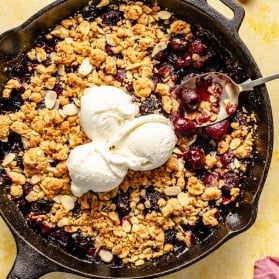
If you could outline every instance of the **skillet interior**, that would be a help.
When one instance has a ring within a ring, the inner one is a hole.
[[[228,239],[244,230],[248,229],[253,223],[257,214],[257,203],[265,181],[271,158],[273,142],[273,128],[271,107],[265,86],[260,86],[253,91],[252,98],[242,94],[241,102],[249,103],[248,111],[255,111],[259,124],[256,145],[258,156],[248,179],[247,188],[239,207],[227,217],[225,224],[220,225],[214,234],[200,245],[191,247],[188,252],[178,258],[173,256],[165,257],[158,261],[156,265],[150,262],[141,267],[131,268],[114,268],[101,264],[91,264],[79,260],[54,247],[47,245],[45,241],[29,229],[14,203],[5,196],[1,187],[0,190],[0,212],[15,233],[48,258],[70,271],[89,277],[104,278],[143,278],[161,276],[178,270],[195,262],[214,250]],[[63,18],[78,10],[88,2],[87,0],[70,0],[68,1],[57,1],[46,8],[33,17],[22,26],[4,34],[0,38],[0,89],[2,89],[8,75],[8,69],[20,60],[21,55],[32,47],[33,38],[46,31],[57,23]],[[212,10],[208,8],[204,0],[178,0],[166,1],[162,0],[158,3],[163,7],[167,7],[184,17],[190,22],[197,22],[220,40],[222,44],[235,58],[252,79],[260,76],[259,70],[251,55],[237,34],[237,24],[230,22]]]

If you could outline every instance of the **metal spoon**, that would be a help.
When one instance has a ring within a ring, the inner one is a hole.
[[[196,122],[196,127],[202,127],[211,125],[221,121],[227,118],[234,113],[238,105],[239,98],[239,94],[244,91],[251,91],[255,87],[259,85],[263,84],[269,81],[279,78],[279,73],[274,74],[254,80],[249,79],[244,82],[240,84],[236,84],[232,79],[225,74],[218,72],[209,72],[189,78],[189,79],[182,82],[179,88],[188,88],[195,89],[197,85],[197,81],[202,79],[205,80],[210,80],[210,84],[217,84],[221,85],[222,91],[219,98],[219,110],[217,114],[215,119],[204,122]]]

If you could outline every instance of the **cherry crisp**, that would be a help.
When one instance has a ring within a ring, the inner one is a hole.
[[[113,266],[132,265],[139,266],[150,260],[155,260],[164,255],[186,253],[191,246],[199,244],[212,235],[241,197],[245,184],[245,179],[253,162],[256,123],[254,115],[243,107],[239,107],[228,119],[205,128],[198,128],[187,115],[196,113],[197,107],[211,106],[210,111],[219,110],[212,100],[211,88],[218,95],[218,87],[203,86],[199,93],[192,90],[176,90],[183,79],[209,71],[218,71],[228,74],[234,81],[239,82],[247,78],[240,67],[215,38],[195,22],[190,23],[157,5],[149,6],[141,2],[123,2],[117,5],[104,0],[96,6],[89,4],[71,17],[64,19],[48,33],[37,39],[34,48],[27,53],[21,62],[13,68],[0,98],[0,135],[1,185],[16,204],[31,228],[48,241],[76,257],[93,262],[103,262]],[[78,198],[71,193],[71,183],[66,164],[69,153],[76,146],[90,142],[80,126],[78,113],[84,90],[94,85],[109,85],[121,88],[133,97],[133,102],[138,105],[141,115],[156,113],[168,117],[173,125],[178,139],[177,145],[166,164],[152,171],[138,172],[130,170],[120,186],[109,192],[99,193],[89,192]]]

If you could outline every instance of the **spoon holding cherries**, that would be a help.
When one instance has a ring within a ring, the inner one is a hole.
[[[259,78],[255,80],[250,79],[240,84],[235,83],[230,77],[223,73],[217,72],[210,72],[195,76],[183,81],[180,86],[176,89],[184,108],[184,115],[194,123],[196,127],[203,127],[211,125],[221,121],[227,118],[235,112],[238,106],[239,94],[244,91],[251,91],[255,87],[275,79],[279,78],[279,73],[277,73],[264,77]]]

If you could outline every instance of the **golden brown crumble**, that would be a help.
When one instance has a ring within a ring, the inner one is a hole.
[[[88,193],[79,198],[72,196],[70,188],[70,178],[65,164],[70,152],[74,147],[89,142],[79,123],[78,110],[84,89],[94,85],[105,85],[122,86],[114,77],[118,68],[126,70],[125,83],[133,86],[135,96],[143,100],[149,96],[154,89],[154,84],[151,79],[153,68],[153,59],[147,49],[153,49],[153,53],[159,52],[156,48],[163,49],[172,35],[178,33],[190,41],[192,37],[190,25],[182,20],[175,20],[165,32],[159,26],[159,6],[149,7],[139,2],[131,2],[119,6],[124,13],[124,19],[122,23],[111,28],[100,25],[99,18],[89,23],[80,14],[64,20],[45,36],[50,39],[56,37],[61,40],[57,44],[54,52],[50,54],[52,65],[46,66],[42,64],[47,58],[45,50],[37,46],[28,53],[29,59],[38,62],[35,72],[22,95],[25,101],[18,112],[8,115],[0,115],[0,140],[5,141],[12,130],[21,135],[25,150],[23,157],[24,172],[20,172],[13,163],[13,154],[2,163],[12,180],[10,195],[16,199],[23,195],[22,185],[27,182],[34,186],[26,198],[29,202],[41,199],[49,199],[54,203],[49,214],[32,217],[42,219],[51,227],[62,227],[69,233],[81,232],[84,237],[93,237],[95,247],[101,249],[100,257],[105,261],[109,261],[111,254],[118,256],[125,263],[132,263],[138,266],[144,264],[145,260],[155,259],[174,250],[173,244],[164,242],[164,232],[173,228],[178,229],[177,238],[189,246],[191,242],[189,233],[180,228],[180,224],[193,225],[199,217],[206,226],[217,226],[219,221],[216,217],[217,209],[210,207],[209,201],[222,199],[222,183],[212,182],[211,187],[205,187],[201,181],[185,168],[183,159],[180,155],[188,147],[181,139],[180,150],[176,150],[165,165],[152,171],[141,172],[129,171],[123,182],[118,188],[107,193]],[[253,146],[253,133],[248,128],[242,129],[238,123],[231,123],[233,132],[218,143],[217,154],[222,155],[230,149],[238,159],[250,157]],[[169,94],[174,82],[167,78],[164,83],[157,84],[156,95],[161,96],[163,111],[168,114],[177,108],[176,102]],[[116,211],[116,207],[113,201],[119,191],[130,192],[130,202],[131,214],[121,219]],[[151,208],[150,201],[144,200],[146,188],[151,185],[163,196],[157,201],[158,210],[142,215],[143,210]],[[53,75],[59,73],[63,89],[62,94],[47,101],[45,109],[36,106],[54,93],[49,93],[57,83]],[[216,154],[209,153],[205,160],[206,168],[214,172],[220,172],[222,167],[216,160]],[[11,78],[6,85],[2,95],[9,99],[12,89],[19,86],[17,80]],[[122,54],[117,58],[108,55],[105,49],[107,43],[111,46],[111,51],[115,54]],[[81,214],[75,215],[72,210],[74,202],[81,206]],[[233,188],[229,190],[234,200],[239,194],[240,188]],[[65,72],[67,66],[75,66],[78,70],[74,73]],[[234,162],[236,171],[244,167],[238,162]],[[109,5],[108,1],[104,0],[98,5],[102,6]],[[137,22],[131,29],[131,21]],[[204,107],[209,105],[204,101]]]

